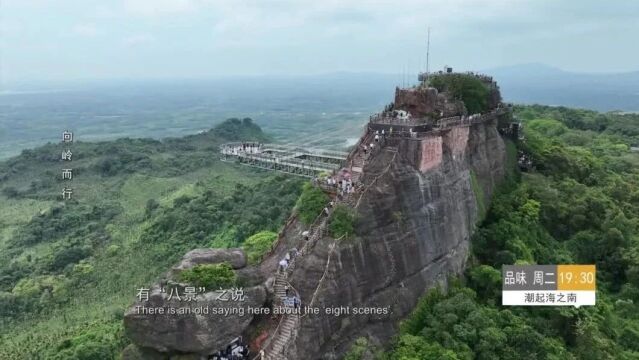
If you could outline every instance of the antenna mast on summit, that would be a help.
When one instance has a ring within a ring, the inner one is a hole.
[[[429,56],[430,38],[430,27],[428,27],[427,44],[427,51],[426,68],[426,73],[428,77],[429,71]]]

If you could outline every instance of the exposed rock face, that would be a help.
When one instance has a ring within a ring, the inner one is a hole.
[[[219,292],[208,292],[198,295],[198,301],[187,302],[173,297],[170,301],[168,291],[162,292],[159,285],[155,285],[151,290],[149,301],[137,302],[125,313],[124,323],[127,336],[137,345],[144,348],[149,348],[166,354],[179,353],[192,353],[206,355],[224,348],[229,342],[242,333],[252,320],[254,316],[248,314],[248,307],[261,307],[266,299],[266,290],[262,285],[244,289],[245,301],[237,302],[217,300]],[[206,314],[197,314],[193,313],[180,315],[167,313],[169,308],[182,309],[192,312],[201,307],[212,309],[217,308],[227,309],[233,311],[230,315]],[[164,314],[149,315],[141,313],[138,306],[157,309],[166,309]],[[235,313],[239,308],[242,313]]]
[[[188,301],[184,295],[186,285],[175,282],[156,284],[150,289],[148,300],[138,301],[125,313],[124,322],[126,334],[137,346],[129,349],[123,353],[124,359],[148,359],[165,358],[188,354],[205,356],[226,347],[228,343],[244,331],[253,319],[246,309],[261,307],[266,303],[267,291],[256,268],[246,268],[246,256],[242,249],[197,249],[187,253],[179,264],[170,270],[169,278],[178,282],[180,272],[200,264],[211,264],[227,262],[236,270],[236,274],[250,284],[260,284],[252,287],[244,287],[244,301],[229,301],[228,293],[220,299],[221,291],[210,291],[197,294],[196,300]],[[213,314],[213,309],[223,309],[215,311],[226,311],[228,315]],[[141,307],[157,312],[159,308],[163,313],[150,314]],[[170,313],[171,309],[185,313]],[[178,294],[179,298],[174,295],[173,290]]]
[[[433,88],[411,88],[405,89],[396,88],[394,104],[396,109],[406,110],[411,113],[412,116],[417,117],[425,116],[436,111],[438,96],[437,90]]]
[[[398,320],[406,316],[426,290],[439,284],[446,285],[448,276],[462,274],[469,250],[471,233],[478,219],[478,195],[489,200],[498,182],[504,177],[505,148],[494,123],[473,125],[469,128],[457,128],[422,139],[398,139],[376,155],[364,170],[364,184],[371,184],[362,196],[358,209],[357,239],[341,243],[325,237],[295,270],[291,283],[300,291],[305,306],[314,298],[313,306],[326,307],[390,307],[390,315],[353,315],[337,317],[323,314],[303,317],[297,337],[288,350],[288,359],[336,359],[341,357],[356,337],[367,336],[375,343],[384,343],[395,333]],[[479,183],[474,192],[471,171]],[[333,243],[337,244],[336,250],[330,250]]]
[[[418,118],[430,116],[440,116],[447,117],[467,113],[463,102],[450,99],[443,93],[438,93],[435,88],[421,87],[414,88],[396,88],[394,101],[395,109],[404,110],[408,111],[412,116]]]
[[[186,254],[178,265],[172,268],[172,276],[175,277],[182,271],[201,264],[213,264],[226,262],[230,264],[233,269],[239,269],[244,268],[247,264],[247,259],[243,250],[238,248],[226,249],[203,248],[190,251]]]

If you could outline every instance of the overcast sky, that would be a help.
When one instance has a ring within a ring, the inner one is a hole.
[[[482,69],[524,63],[540,62],[572,71],[607,72],[639,70],[639,0],[392,0],[375,1],[351,0],[0,0],[0,74],[2,81],[111,78],[173,78],[268,74],[311,74],[340,71],[397,73],[405,72],[414,73],[425,67],[427,26],[431,26],[431,70],[447,64],[459,69]]]

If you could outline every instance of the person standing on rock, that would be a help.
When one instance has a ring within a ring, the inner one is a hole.
[[[288,285],[285,285],[285,294],[287,298],[289,295],[290,289]]]

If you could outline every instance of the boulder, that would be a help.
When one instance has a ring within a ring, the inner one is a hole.
[[[167,354],[209,354],[224,348],[232,340],[243,333],[253,319],[253,315],[248,312],[249,307],[253,308],[262,307],[266,300],[266,289],[261,285],[243,289],[244,295],[244,301],[220,300],[221,291],[206,292],[197,294],[196,301],[186,301],[183,295],[179,301],[174,295],[169,301],[170,288],[164,290],[157,284],[151,288],[148,301],[137,302],[126,311],[124,318],[124,325],[126,334],[137,346],[150,349]],[[185,313],[171,313],[171,309]],[[184,294],[184,289],[178,289],[179,294]],[[153,310],[156,314],[149,314],[149,309]],[[227,311],[227,315],[218,314],[223,311]]]
[[[436,89],[420,87],[418,88],[396,88],[394,101],[395,109],[407,110],[413,117],[420,118],[436,112],[438,94]]]
[[[223,249],[213,248],[202,248],[193,250],[184,255],[180,263],[171,269],[171,277],[177,279],[179,274],[184,270],[192,268],[197,265],[204,264],[214,264],[226,262],[230,264],[233,269],[240,269],[246,267],[247,263],[246,253],[240,248]]]

